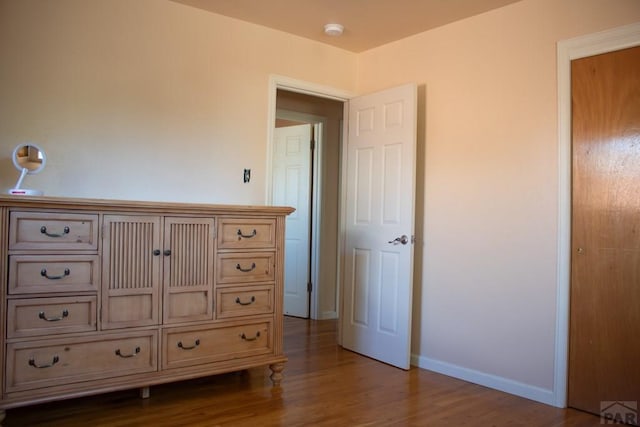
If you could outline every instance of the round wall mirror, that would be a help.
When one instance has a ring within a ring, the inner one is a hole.
[[[10,189],[7,193],[15,195],[43,195],[42,190],[26,189],[21,187],[26,175],[39,173],[45,167],[46,161],[46,155],[42,148],[35,144],[31,143],[24,143],[15,147],[12,157],[13,163],[20,173],[18,180],[14,188]]]

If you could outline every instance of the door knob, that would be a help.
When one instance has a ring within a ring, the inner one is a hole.
[[[396,237],[395,239],[388,242],[389,243],[394,245],[400,243],[404,245],[406,245],[409,241],[409,239],[407,235],[403,235],[399,237]]]

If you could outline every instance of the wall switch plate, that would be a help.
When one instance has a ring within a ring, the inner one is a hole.
[[[244,183],[249,183],[250,179],[251,171],[250,169],[244,169],[243,180]]]

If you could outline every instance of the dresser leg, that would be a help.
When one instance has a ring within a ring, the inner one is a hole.
[[[4,410],[0,410],[0,427],[1,427],[2,423],[6,416],[6,411]]]
[[[283,377],[282,370],[283,372],[284,367],[284,363],[277,363],[269,365],[269,367],[272,372],[271,376],[270,377],[272,381],[274,387],[275,387],[279,386]]]
[[[148,387],[141,387],[139,391],[140,393],[140,398],[145,399],[149,398],[150,396],[150,388]]]

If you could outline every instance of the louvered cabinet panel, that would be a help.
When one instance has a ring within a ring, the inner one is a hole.
[[[165,323],[174,323],[203,320],[209,320],[213,318],[213,290],[214,248],[215,228],[213,218],[192,218],[168,217],[164,220],[163,277],[164,301],[163,319]]]
[[[163,256],[161,248],[161,217],[153,216],[105,215],[103,222],[103,258],[102,281],[102,328],[107,329],[153,325],[159,324],[160,296],[160,262]]]

